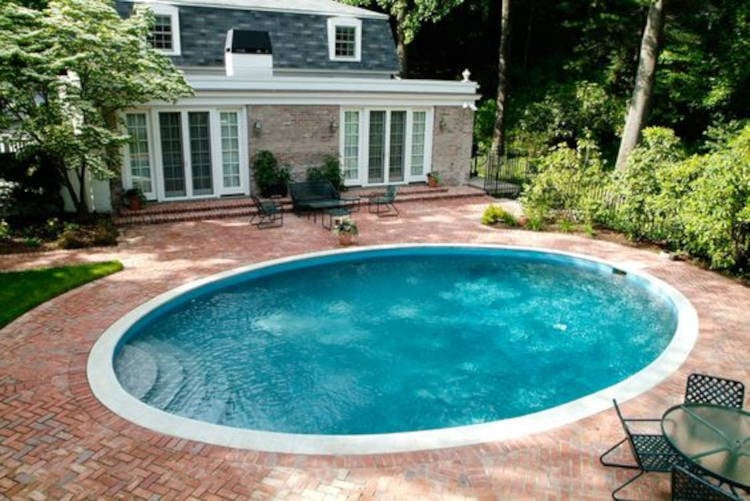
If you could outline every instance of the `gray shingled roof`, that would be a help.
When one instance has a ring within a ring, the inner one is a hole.
[[[328,15],[320,15],[264,10],[245,10],[241,9],[179,5],[181,41],[181,56],[174,56],[173,60],[177,66],[189,67],[200,66],[207,67],[224,66],[224,48],[227,31],[232,28],[244,30],[267,31],[270,35],[273,48],[273,68],[324,70],[399,72],[398,61],[388,20],[381,18],[362,18],[362,53],[361,62],[330,61],[328,56],[327,25]],[[122,17],[129,16],[133,6],[132,2],[118,0],[115,6]]]

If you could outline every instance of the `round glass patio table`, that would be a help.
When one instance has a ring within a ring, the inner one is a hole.
[[[691,462],[717,478],[734,486],[750,489],[750,413],[744,410],[712,405],[683,404],[668,409],[662,417],[661,426],[664,435],[671,446]]]

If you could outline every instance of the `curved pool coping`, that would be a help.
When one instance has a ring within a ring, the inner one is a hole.
[[[188,283],[166,292],[140,305],[116,321],[101,335],[92,348],[87,363],[87,376],[92,392],[101,403],[120,417],[158,433],[221,446],[279,453],[337,455],[381,454],[439,449],[512,439],[557,428],[595,414],[611,407],[613,397],[624,402],[652,388],[678,369],[687,358],[698,337],[698,319],[696,311],[685,296],[661,280],[637,269],[628,263],[613,263],[591,256],[540,248],[498,245],[444,243],[440,244],[407,244],[367,246],[302,254],[253,264],[219,273]],[[143,316],[181,295],[205,285],[259,269],[304,259],[351,253],[417,247],[448,247],[501,249],[545,253],[596,263],[640,278],[656,291],[669,297],[676,309],[678,321],[675,333],[667,347],[653,362],[621,382],[588,395],[552,408],[518,417],[485,423],[430,430],[379,434],[341,435],[294,434],[243,429],[209,423],[171,414],[148,405],[126,392],[117,380],[113,364],[114,353],[123,335]]]

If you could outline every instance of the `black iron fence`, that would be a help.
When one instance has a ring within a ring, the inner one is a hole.
[[[524,184],[528,181],[533,173],[533,170],[527,158],[523,157],[505,158],[499,158],[494,155],[489,154],[475,160],[476,170],[480,177],[484,178],[484,190],[489,194],[495,196],[505,196],[515,198],[520,194]]]

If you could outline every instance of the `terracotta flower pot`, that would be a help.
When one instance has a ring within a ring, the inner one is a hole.
[[[337,236],[339,236],[339,241],[340,245],[345,246],[351,245],[354,243],[355,239],[355,235],[348,233],[341,233]]]

